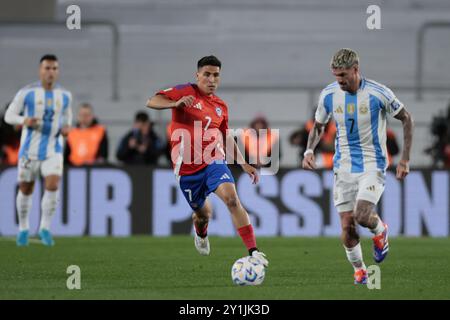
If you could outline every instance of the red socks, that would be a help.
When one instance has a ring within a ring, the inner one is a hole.
[[[251,224],[242,227],[237,230],[244,243],[248,250],[257,248],[256,247],[256,240],[253,228]]]
[[[207,236],[207,231],[208,223],[207,225],[206,223],[202,229],[198,229],[196,225],[195,224],[194,222],[194,227],[196,232],[199,237],[204,238]]]
[[[251,224],[242,227],[237,230],[245,245],[248,250],[251,251],[255,250],[257,248],[256,244],[256,240],[253,228]],[[208,224],[205,225],[202,229],[198,229],[194,222],[194,227],[197,234],[199,236],[203,238],[207,236],[207,230]]]

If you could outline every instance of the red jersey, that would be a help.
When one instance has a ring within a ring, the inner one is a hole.
[[[196,85],[188,83],[164,90],[159,91],[157,94],[161,94],[174,101],[178,100],[184,96],[192,95],[196,98],[191,107],[172,108],[172,119],[170,129],[170,142],[172,159],[174,170],[176,175],[190,175],[202,169],[215,160],[225,160],[225,147],[226,132],[228,128],[228,109],[226,103],[218,97],[214,95],[209,96],[202,93]]]

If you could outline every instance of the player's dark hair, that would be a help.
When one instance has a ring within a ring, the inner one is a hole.
[[[40,60],[40,65],[44,60],[53,61],[58,61],[58,57],[57,59],[56,55],[51,54],[47,54],[43,56],[42,56]]]
[[[149,117],[147,113],[143,111],[140,111],[136,113],[135,118],[135,122],[147,122],[149,121]]]
[[[216,57],[212,55],[208,56],[206,56],[200,59],[197,64],[197,68],[199,69],[205,66],[216,66],[220,68],[221,68],[221,61]]]

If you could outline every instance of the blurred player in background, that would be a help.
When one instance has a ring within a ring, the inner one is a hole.
[[[32,196],[35,179],[42,175],[44,179],[45,190],[41,204],[41,221],[39,229],[39,235],[43,244],[49,246],[55,245],[50,230],[51,220],[56,210],[58,199],[58,186],[63,170],[63,141],[62,136],[67,136],[72,120],[72,113],[71,109],[72,97],[70,92],[56,84],[59,74],[59,66],[57,57],[53,55],[45,55],[40,59],[39,74],[40,80],[21,89],[16,95],[5,115],[5,121],[12,125],[23,125],[19,154],[18,173],[19,189],[16,200],[19,223],[19,231],[16,242],[18,246],[28,246],[29,228],[29,214],[32,204]]]
[[[374,234],[373,240],[374,260],[378,263],[382,262],[389,250],[388,237],[388,226],[383,222],[375,211],[375,207],[384,190],[385,180],[385,171],[388,165],[386,142],[386,114],[402,121],[404,138],[403,152],[396,171],[397,179],[403,179],[409,172],[410,151],[412,142],[413,121],[411,116],[389,88],[376,82],[362,77],[359,71],[359,57],[352,49],[341,49],[332,57],[331,70],[337,81],[322,90],[316,112],[314,128],[310,131],[307,149],[304,154],[303,167],[307,169],[316,169],[314,151],[322,136],[324,127],[332,115],[335,119],[337,127],[336,149],[334,157],[334,201],[341,218],[342,238],[347,256],[355,271],[354,277],[357,284],[365,284],[368,280],[357,229],[357,224],[367,228]]]
[[[255,235],[247,212],[242,206],[237,194],[233,177],[225,161],[224,143],[232,144],[237,156],[242,168],[252,179],[253,184],[258,182],[257,170],[245,162],[232,136],[227,134],[228,124],[228,107],[221,99],[214,94],[220,81],[221,62],[214,56],[207,56],[198,61],[196,74],[197,84],[184,84],[160,91],[148,100],[147,106],[154,109],[172,109],[171,138],[172,161],[174,165],[174,170],[181,189],[190,206],[194,212],[192,216],[195,230],[195,247],[201,255],[209,255],[210,247],[207,235],[207,226],[212,213],[212,208],[206,197],[214,191],[229,209],[235,227],[251,255],[267,266],[268,262],[264,254],[257,249]],[[212,140],[215,148],[209,149]]]

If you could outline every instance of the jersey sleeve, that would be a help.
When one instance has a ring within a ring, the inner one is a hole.
[[[64,101],[63,118],[63,122],[62,120],[63,126],[71,126],[72,124],[72,117],[73,119],[72,110],[72,104],[73,98],[72,100],[72,95],[69,91],[67,94],[67,98],[63,99],[67,101]]]
[[[20,125],[24,123],[25,117],[20,114],[22,113],[24,108],[25,90],[20,90],[16,95],[13,100],[10,104],[5,114],[5,120],[8,124],[13,125]]]
[[[385,111],[393,117],[399,113],[404,107],[404,105],[395,95],[392,91],[392,90],[387,87],[383,87],[384,107]]]
[[[331,116],[332,108],[332,93],[323,90],[320,95],[318,103],[318,106],[316,110],[315,117],[316,122],[318,122],[322,124],[326,124],[329,120]]]
[[[183,96],[192,95],[195,93],[192,88],[193,87],[189,84],[181,84],[183,85],[178,85],[173,87],[158,91],[157,94],[162,95],[174,101],[176,101],[182,98]]]

